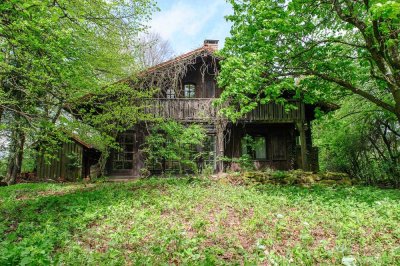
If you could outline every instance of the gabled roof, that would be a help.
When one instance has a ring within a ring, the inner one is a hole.
[[[213,45],[209,45],[206,43],[201,47],[181,55],[169,60],[149,68],[145,70],[141,73],[139,74],[145,74],[150,73],[163,68],[166,67],[170,66],[180,61],[183,61],[197,55],[204,53],[208,54],[206,55],[214,56],[214,54],[217,50],[217,47]]]
[[[189,52],[183,54],[154,66],[146,69],[138,73],[137,76],[142,78],[149,74],[154,72],[154,71],[162,69],[173,65],[178,62],[183,61],[197,55],[198,56],[203,54],[215,57],[215,54],[218,50],[218,40],[205,40],[203,46],[200,47]],[[131,76],[124,78],[109,84],[110,85],[121,83],[127,83],[132,81],[132,77]],[[84,102],[88,99],[93,96],[93,93],[89,93],[79,98],[80,102]],[[69,103],[64,104],[64,108],[67,112],[72,113],[72,109],[75,108]]]
[[[69,134],[71,135],[70,137],[71,139],[79,144],[84,147],[88,149],[91,149],[96,148],[94,146],[87,143],[80,139],[77,135],[73,134]]]

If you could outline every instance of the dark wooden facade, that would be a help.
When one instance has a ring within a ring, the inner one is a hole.
[[[318,170],[317,149],[312,147],[310,122],[313,118],[314,107],[306,105],[299,101],[291,101],[296,108],[287,112],[282,105],[274,103],[260,105],[235,123],[229,122],[218,114],[218,109],[211,103],[221,94],[222,90],[216,86],[216,72],[209,66],[204,72],[204,63],[213,55],[206,42],[202,60],[195,59],[176,89],[174,87],[174,96],[168,95],[167,88],[163,88],[157,98],[147,99],[145,112],[154,116],[180,121],[184,123],[198,123],[206,127],[209,135],[214,143],[213,147],[215,155],[215,170],[219,172],[226,170],[233,165],[222,162],[222,157],[237,158],[243,154],[243,138],[247,135],[254,137],[263,145],[258,152],[259,158],[253,158],[256,168],[261,169],[266,167],[283,170],[301,168],[307,170]],[[120,142],[124,151],[113,154],[108,165],[110,175],[127,177],[140,175],[140,169],[144,166],[144,158],[140,149],[146,136],[146,131],[139,126],[121,135]],[[187,84],[192,84],[195,88],[195,92],[188,97],[184,87]],[[159,68],[165,68],[174,64],[174,59],[170,62],[165,63]],[[156,67],[150,71],[160,70]],[[175,60],[182,60],[182,56]]]
[[[160,117],[188,122],[196,122],[214,121],[218,119],[218,110],[212,104],[215,98],[178,98],[174,99],[158,98],[146,100],[146,107],[145,112],[151,114],[155,117]],[[248,123],[255,122],[286,123],[292,123],[295,121],[305,121],[306,119],[305,105],[298,101],[292,101],[291,103],[296,109],[285,111],[284,106],[276,103],[271,103],[260,105],[248,114],[243,118],[239,121]]]
[[[36,175],[41,180],[51,179],[54,180],[73,181],[90,176],[90,167],[98,162],[99,155],[100,155],[96,149],[75,137],[71,137],[71,141],[62,143],[53,159],[47,161],[40,155],[37,160]]]
[[[230,130],[231,137],[226,142],[225,154],[229,157],[234,158],[240,157],[243,153],[242,148],[242,140],[246,134],[255,137],[255,138],[260,137],[265,140],[265,158],[254,158],[256,168],[260,169],[268,167],[279,169],[290,169],[297,168],[298,164],[296,156],[296,130],[294,124],[290,123],[268,124],[269,125],[252,123],[244,124],[241,123],[236,125],[232,125],[226,130]]]

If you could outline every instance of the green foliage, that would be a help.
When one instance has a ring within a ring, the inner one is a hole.
[[[255,167],[254,164],[252,157],[248,154],[244,154],[239,157],[240,158],[234,158],[224,157],[221,159],[225,162],[232,164],[238,164],[240,168],[240,171],[249,171],[254,170]]]
[[[369,1],[300,0],[280,1],[271,0],[249,1],[230,0],[235,13],[226,17],[232,23],[231,36],[227,40],[221,54],[224,58],[218,80],[219,84],[224,90],[219,100],[219,104],[231,103],[222,111],[234,121],[256,107],[259,102],[263,103],[273,101],[291,106],[287,103],[288,98],[301,99],[308,103],[331,100],[351,94],[355,94],[393,114],[400,120],[400,56],[400,36],[397,31],[400,25],[399,6],[398,1],[373,0]]]
[[[35,150],[31,148],[27,148],[24,152],[24,156],[22,166],[22,172],[32,172],[35,170],[36,166],[36,158],[37,154]]]
[[[322,117],[314,123],[314,143],[320,147],[320,165],[322,170],[337,171],[341,171],[346,172],[366,183],[371,184],[381,184],[393,186],[400,186],[400,152],[398,146],[400,139],[400,134],[396,117],[387,112],[383,112],[372,105],[358,98],[350,97],[347,100],[343,101],[340,109],[330,115]]]
[[[111,149],[119,149],[116,137],[121,133],[131,128],[139,122],[153,122],[158,120],[151,114],[145,114],[143,111],[146,107],[144,99],[152,97],[156,91],[151,89],[145,91],[132,89],[126,82],[119,82],[105,87],[98,93],[89,95],[85,97],[86,101],[82,104],[81,99],[78,99],[74,104],[75,108],[79,108],[79,113],[84,123],[92,127],[83,126],[92,131],[96,131],[89,140],[101,152],[100,167],[102,174],[104,174],[105,165],[109,156]],[[82,129],[78,122],[74,125]]]
[[[71,152],[71,153],[66,155],[68,161],[67,162],[67,166],[66,164],[67,169],[71,170],[75,170],[81,167],[82,165],[81,160],[82,162],[82,158],[79,155],[79,154],[75,152]]]
[[[143,104],[143,99],[150,98],[156,93],[156,90],[138,90],[132,89],[126,82],[119,82],[103,88],[97,93],[84,97],[85,101],[83,104],[82,99],[78,99],[74,104],[77,108],[80,108],[79,112],[85,122],[101,132],[113,136],[130,128],[140,121],[153,121],[154,119],[152,114],[144,114],[143,109],[147,106]]]
[[[358,265],[396,265],[400,255],[398,248],[400,211],[400,192],[396,190],[367,187],[319,187],[305,188],[293,186],[262,185],[254,187],[235,186],[207,180],[180,178],[152,178],[133,182],[117,183],[77,184],[22,184],[0,188],[0,265],[30,264],[103,265],[143,264],[152,265],[174,263],[183,265],[204,264],[248,264],[311,265],[316,264],[331,265],[340,264],[343,258],[354,257]]]
[[[1,177],[5,176],[7,167],[7,160],[5,158],[1,158],[0,161],[0,177]]]
[[[0,123],[8,125],[0,133],[4,136],[5,131],[12,131],[11,142],[29,135],[30,141],[42,147],[41,152],[51,157],[51,145],[59,142],[55,139],[63,134],[57,134],[57,123],[63,114],[63,110],[71,101],[89,93],[97,93],[106,85],[130,74],[136,69],[135,61],[134,38],[145,29],[144,22],[149,19],[149,13],[155,9],[153,0],[113,1],[99,0],[89,1],[79,0],[75,1],[61,0],[16,0],[14,1],[1,1],[0,7]],[[15,150],[9,152],[11,163],[17,153],[18,145],[9,145]]]
[[[167,161],[172,161],[178,164],[178,172],[181,173],[188,171],[196,173],[198,169],[198,161],[202,155],[201,148],[203,147],[206,136],[205,129],[199,125],[193,124],[186,126],[175,121],[169,121],[165,122],[162,122],[152,127],[150,135],[146,137],[143,150],[146,154],[146,166],[150,169],[154,166],[158,166],[164,172],[165,170],[163,164]]]

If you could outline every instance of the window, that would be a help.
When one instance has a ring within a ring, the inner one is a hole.
[[[214,169],[216,169],[216,140],[215,135],[208,135],[205,141],[203,150],[204,154],[204,162],[205,166],[210,166]]]
[[[266,141],[265,137],[255,137],[254,139],[255,143],[254,150],[255,155],[255,159],[266,159]]]
[[[185,84],[184,87],[184,97],[187,98],[195,98],[195,84]]]
[[[242,139],[241,143],[242,155],[246,154],[250,155],[252,159],[259,160],[264,160],[267,158],[266,147],[266,138],[262,136],[256,136],[254,137],[247,135]]]
[[[113,166],[113,170],[125,170],[132,169],[133,167],[133,159],[134,149],[135,133],[133,132],[126,132],[128,133],[123,133],[118,136],[117,140],[121,149],[122,150],[119,150],[115,151],[114,155]]]
[[[169,99],[174,99],[175,97],[175,90],[170,88],[169,87],[166,91],[166,98]]]

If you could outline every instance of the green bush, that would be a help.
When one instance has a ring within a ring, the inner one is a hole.
[[[206,138],[206,133],[204,128],[199,125],[193,124],[186,126],[175,121],[165,121],[167,122],[162,122],[152,127],[150,135],[146,137],[143,149],[146,155],[146,167],[149,169],[159,168],[164,174],[167,170],[171,170],[181,174],[186,172],[197,173],[198,171],[198,164],[203,155],[202,149]],[[165,162],[172,162],[176,164],[178,168],[168,169],[165,166]]]
[[[342,102],[341,108],[332,114],[321,117],[314,125],[314,137],[315,143],[319,148],[321,170],[326,171],[341,172],[345,172],[366,184],[376,184],[394,186],[400,187],[400,150],[397,145],[400,143],[400,132],[397,118],[357,98],[351,98]]]

